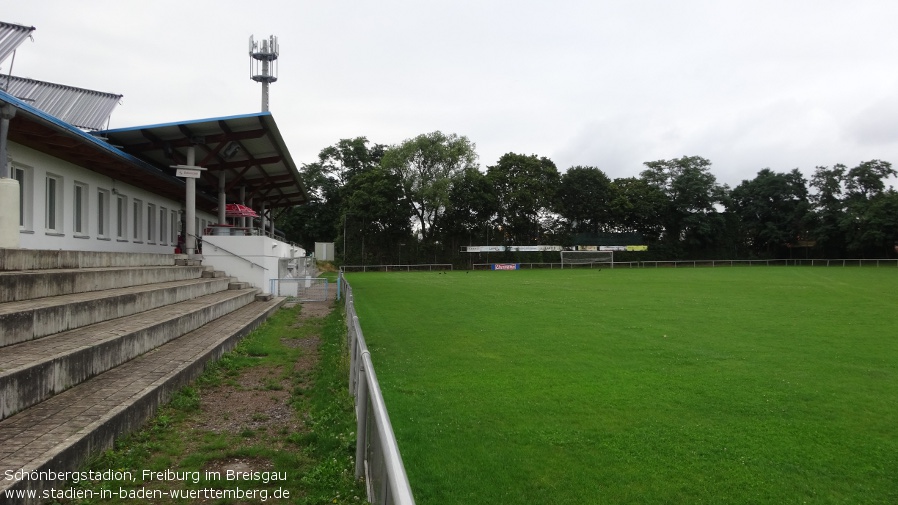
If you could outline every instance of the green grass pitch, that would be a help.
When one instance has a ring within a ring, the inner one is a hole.
[[[737,267],[732,268],[415,273],[372,273],[347,275],[418,504],[669,504],[898,503],[898,268]]]

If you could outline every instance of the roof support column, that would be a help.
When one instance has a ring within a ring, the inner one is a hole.
[[[250,197],[247,204],[250,208],[253,208],[254,198]],[[249,228],[254,226],[254,222],[253,218],[246,218],[248,220],[248,224]],[[256,233],[252,232],[250,233],[254,234]]]
[[[241,186],[239,196],[241,205],[246,205],[246,190],[245,186]],[[240,218],[240,227],[247,228],[247,222],[248,218],[245,216]]]
[[[261,203],[261,210],[260,214],[261,224],[261,235],[264,236],[267,234],[266,229],[267,221],[268,221],[266,213],[266,202],[263,200]]]
[[[225,173],[223,169],[219,174],[218,209],[218,224],[226,224],[226,195],[225,191],[226,183]]]
[[[204,168],[195,166],[195,145],[190,145],[187,149],[187,165],[181,166],[174,166],[178,171],[177,175],[186,178],[185,212],[185,237],[186,251],[189,259],[195,259],[196,255],[196,213],[195,209],[196,205],[196,180]]]

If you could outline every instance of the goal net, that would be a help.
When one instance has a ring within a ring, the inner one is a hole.
[[[613,269],[613,251],[561,251],[561,259],[562,267],[567,266],[573,267],[580,266],[584,267],[605,266]]]

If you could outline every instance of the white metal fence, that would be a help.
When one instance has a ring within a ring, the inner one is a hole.
[[[338,279],[338,298],[341,292],[345,302],[347,330],[347,341],[350,357],[349,389],[355,398],[357,419],[356,478],[365,480],[368,502],[378,505],[414,505],[414,500],[386,407],[354,306],[352,289],[340,272]]]
[[[309,277],[298,277],[296,278],[282,278],[270,280],[270,292],[275,296],[293,298],[301,302],[326,301],[328,297],[329,284],[327,279],[323,278]]]
[[[357,272],[396,271],[434,271],[453,270],[453,265],[448,263],[439,264],[434,262],[433,264],[399,264],[391,265],[387,264],[381,265],[347,265],[340,267],[341,271],[351,272],[353,271]]]
[[[898,259],[769,259],[767,260],[686,260],[613,262],[613,268],[682,268],[715,267],[759,266],[789,266],[844,267],[854,266],[863,267],[898,267]],[[607,263],[594,265],[572,265],[557,263],[517,263],[520,269],[551,269],[596,268],[611,267]],[[473,270],[489,270],[493,263],[477,263],[472,265]]]

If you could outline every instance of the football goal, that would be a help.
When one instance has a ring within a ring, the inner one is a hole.
[[[561,251],[561,257],[562,269],[566,266],[575,267],[583,267],[606,266],[613,269],[613,251]]]

